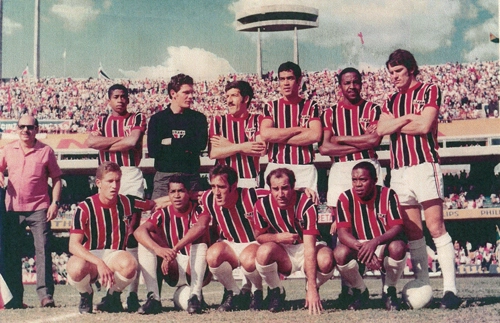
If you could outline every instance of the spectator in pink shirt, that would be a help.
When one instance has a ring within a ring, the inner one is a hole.
[[[61,173],[53,149],[39,141],[35,137],[38,131],[38,121],[31,116],[25,115],[18,120],[18,128],[19,140],[8,144],[0,152],[0,186],[5,187],[3,171],[8,168],[9,176],[5,201],[7,213],[4,217],[4,235],[3,239],[5,254],[5,280],[13,295],[12,299],[4,308],[23,308],[23,292],[21,260],[19,240],[25,235],[24,231],[27,224],[30,228],[34,239],[36,255],[37,279],[37,292],[42,307],[55,307],[53,298],[54,286],[52,274],[52,262],[49,241],[49,235],[51,234],[50,221],[57,216],[61,189]],[[52,203],[50,199],[48,189],[48,177],[52,178]]]

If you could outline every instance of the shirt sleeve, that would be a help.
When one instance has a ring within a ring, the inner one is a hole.
[[[438,86],[431,84],[433,85],[429,85],[425,92],[425,107],[432,107],[438,109],[440,109],[439,108],[441,104],[441,92]]]
[[[70,229],[70,233],[73,233],[84,234],[86,230],[85,230],[88,224],[88,219],[89,213],[84,203],[80,203],[77,207],[77,208],[73,217],[72,224]]]
[[[142,132],[140,133],[144,133],[146,129],[146,121],[144,115],[141,113],[136,113],[134,117],[134,124],[131,130],[139,129]]]
[[[403,222],[401,214],[400,206],[399,202],[398,197],[394,190],[390,189],[389,190],[389,200],[388,198],[389,205],[388,212],[389,210],[388,218],[387,222],[388,226],[392,227],[396,225],[403,225]]]
[[[48,146],[47,145],[48,153],[48,160],[47,164],[49,177],[54,178],[59,177],[63,174],[57,162],[57,159],[53,150],[53,149]]]
[[[336,220],[337,224],[337,228],[352,228],[352,226],[351,222],[352,216],[349,210],[349,199],[345,193],[343,193],[339,196],[337,204],[337,215]]]
[[[254,220],[253,224],[254,230],[255,230],[260,233],[264,233],[268,231],[269,227],[269,223],[267,222],[267,218],[265,215],[264,207],[263,206],[263,200],[258,200],[255,206],[254,213]]]

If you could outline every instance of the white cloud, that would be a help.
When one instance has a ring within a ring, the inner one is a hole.
[[[60,2],[52,6],[51,11],[65,21],[65,26],[71,30],[77,31],[82,29],[85,25],[87,23],[94,20],[100,13],[100,10],[94,8],[94,4],[92,0],[60,0]]]
[[[19,29],[22,29],[22,25],[21,24],[11,20],[10,18],[4,16],[3,19],[3,33],[7,35],[11,35],[15,31]]]
[[[464,37],[466,41],[470,42],[473,47],[470,51],[463,53],[464,59],[468,61],[475,61],[476,59],[483,60],[499,60],[499,49],[497,44],[490,42],[489,37],[490,32],[494,33],[498,38],[498,17],[497,17],[486,20],[483,24],[474,27],[470,29],[466,32]]]
[[[221,75],[225,75],[236,72],[226,59],[218,57],[217,55],[200,48],[189,48],[185,46],[177,47],[172,46],[167,48],[167,56],[165,61],[162,65],[154,66],[145,66],[141,67],[136,71],[131,71],[119,70],[126,78],[139,79],[148,78],[152,79],[161,78],[169,78],[175,74],[182,73],[192,76],[196,81],[205,80],[212,80],[217,78]]]
[[[404,48],[416,53],[429,53],[443,46],[451,46],[450,38],[455,30],[454,24],[456,19],[463,16],[462,8],[463,2],[452,0],[422,0],[418,1],[396,0],[389,1],[383,0],[375,0],[371,1],[359,0],[346,1],[342,0],[240,0],[233,2],[228,9],[235,13],[257,6],[276,4],[295,4],[314,7],[319,10],[319,28],[299,31],[299,41],[312,43],[327,48],[342,48],[343,57],[351,62],[368,61],[378,65],[383,63],[389,51],[398,48]],[[293,33],[273,33],[271,37],[293,37]],[[363,33],[365,45],[361,45],[360,39],[357,35],[359,31]]]
[[[478,0],[478,4],[489,12],[494,15],[498,15],[499,5],[499,4],[498,0]]]

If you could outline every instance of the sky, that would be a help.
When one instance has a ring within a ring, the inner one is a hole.
[[[420,65],[434,65],[449,62],[495,61],[499,60],[499,45],[489,41],[489,33],[499,36],[499,0],[281,0],[73,0],[40,0],[40,77],[65,77],[80,78],[97,77],[99,66],[110,78],[167,78],[181,72],[193,76],[196,80],[215,79],[221,74],[236,73],[256,73],[257,33],[236,31],[235,15],[257,6],[285,3],[313,7],[319,9],[319,28],[299,31],[299,63],[304,71],[332,70],[352,66],[362,69],[383,67],[388,55],[398,47],[412,51]],[[33,74],[34,40],[34,0],[3,0],[2,78],[19,77],[28,65],[29,74]],[[280,63],[293,59],[293,31],[261,33],[263,72],[277,69]],[[362,32],[364,45],[357,35]]]

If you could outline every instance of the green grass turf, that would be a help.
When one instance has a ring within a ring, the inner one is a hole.
[[[336,309],[336,300],[340,290],[340,282],[338,278],[327,282],[320,290],[325,310],[321,315],[312,317],[303,308],[305,294],[304,290],[305,282],[300,279],[283,281],[287,295],[286,310],[280,313],[271,313],[267,311],[253,312],[245,311],[226,313],[219,313],[215,310],[222,298],[222,286],[215,281],[203,288],[205,299],[210,308],[202,315],[190,315],[185,312],[175,311],[171,298],[175,290],[164,284],[162,298],[163,314],[144,316],[138,314],[120,313],[116,314],[98,313],[87,315],[78,315],[79,294],[70,286],[60,285],[56,286],[55,300],[57,308],[40,309],[34,285],[25,286],[25,302],[30,307],[23,310],[0,310],[0,322],[113,322],[202,322],[354,322],[419,322],[497,322],[500,314],[500,289],[499,278],[495,276],[487,277],[463,277],[457,278],[459,294],[465,301],[459,310],[441,310],[437,308],[442,294],[442,278],[431,279],[434,290],[434,302],[431,308],[393,312],[387,312],[381,308],[381,283],[379,279],[365,279],[370,292],[369,308],[361,311],[350,311]],[[104,296],[104,291],[94,293],[94,305]],[[143,301],[146,293],[144,285],[140,285],[139,298]],[[397,286],[400,291],[408,279],[402,279]],[[122,300],[126,299],[126,293],[122,293]]]

